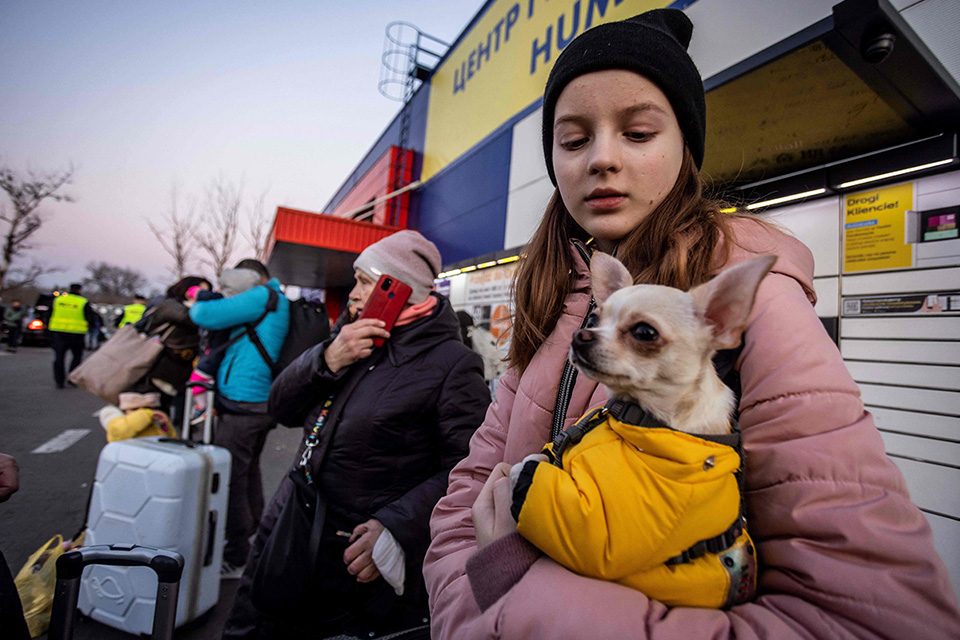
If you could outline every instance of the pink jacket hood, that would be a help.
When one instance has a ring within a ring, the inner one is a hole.
[[[799,284],[810,303],[815,305],[816,295],[813,285],[814,267],[813,255],[809,248],[796,238],[783,232],[768,224],[761,224],[750,218],[734,218],[729,222],[733,231],[734,242],[723,268],[727,268],[759,255],[774,255],[778,258],[771,271],[789,277]]]

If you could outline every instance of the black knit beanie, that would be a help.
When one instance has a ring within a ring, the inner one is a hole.
[[[687,51],[693,28],[691,21],[682,11],[674,9],[655,9],[625,20],[598,25],[575,38],[560,54],[547,80],[543,101],[543,146],[548,173],[552,183],[557,186],[552,159],[553,130],[556,102],[566,85],[579,76],[602,70],[621,69],[637,72],[657,85],[669,99],[687,145],[699,169],[703,162],[706,119],[706,111],[702,79]]]

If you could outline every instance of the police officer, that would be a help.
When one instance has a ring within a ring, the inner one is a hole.
[[[135,294],[133,303],[125,306],[123,314],[117,326],[118,328],[128,324],[136,324],[142,317],[146,309],[146,298],[140,294]]]
[[[54,378],[57,388],[64,389],[65,377],[65,357],[68,349],[71,353],[70,371],[76,368],[82,360],[85,336],[90,322],[95,320],[93,310],[89,308],[86,298],[80,295],[82,287],[78,282],[70,285],[69,292],[54,297],[48,327],[55,355],[54,366]]]

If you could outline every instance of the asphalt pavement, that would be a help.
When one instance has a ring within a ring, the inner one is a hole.
[[[76,388],[56,389],[52,375],[52,349],[22,347],[16,354],[0,353],[0,451],[17,457],[20,468],[20,491],[0,507],[0,546],[13,573],[17,572],[31,554],[54,535],[72,536],[84,523],[86,505],[100,450],[106,443],[103,430],[92,413],[105,404],[94,396]],[[281,428],[270,432],[261,460],[265,494],[268,500],[291,463],[302,435],[299,430]],[[237,581],[221,581],[220,602],[210,611],[177,631],[178,640],[218,638],[233,597]],[[103,640],[136,638],[85,618],[78,625],[75,638]]]

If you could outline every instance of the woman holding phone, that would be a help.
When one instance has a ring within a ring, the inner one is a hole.
[[[274,381],[268,410],[282,425],[304,425],[306,433],[316,432],[316,446],[310,448],[306,468],[325,508],[310,586],[294,598],[303,604],[284,612],[268,611],[258,596],[257,568],[270,537],[284,536],[282,512],[296,488],[284,480],[262,518],[224,638],[289,638],[300,632],[319,638],[341,634],[374,637],[420,626],[426,638],[427,600],[421,569],[429,538],[428,524],[431,511],[446,489],[448,472],[467,453],[469,439],[483,419],[490,397],[483,378],[483,361],[460,341],[458,321],[447,299],[431,291],[442,260],[435,245],[415,231],[404,230],[366,248],[354,263],[356,284],[348,296],[360,316],[334,336],[304,353]],[[289,558],[290,571],[296,571],[305,558]],[[304,459],[302,446],[296,461]]]

